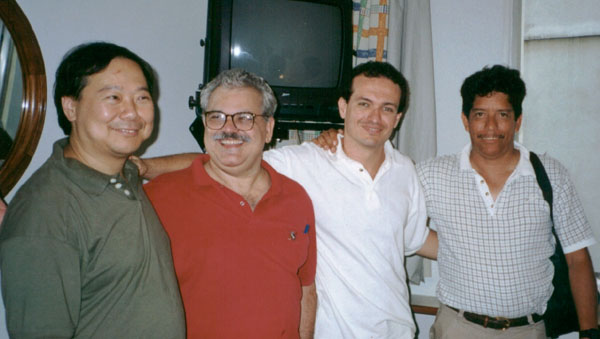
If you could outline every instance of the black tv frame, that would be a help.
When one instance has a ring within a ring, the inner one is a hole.
[[[277,96],[278,104],[278,109],[276,113],[276,138],[287,139],[287,129],[297,129],[320,130],[341,126],[343,122],[339,115],[337,103],[343,84],[349,81],[352,67],[352,0],[281,0],[285,1],[299,1],[333,5],[339,7],[341,11],[343,24],[340,70],[337,86],[332,88],[314,88],[271,86]],[[207,36],[205,40],[205,51],[203,83],[207,83],[222,71],[230,68],[231,60],[230,50],[231,46],[232,4],[234,0],[209,0],[208,9]]]

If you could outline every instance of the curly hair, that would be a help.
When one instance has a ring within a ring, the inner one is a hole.
[[[526,87],[524,82],[521,78],[518,70],[513,69],[500,65],[494,65],[492,68],[485,67],[481,70],[467,77],[463,83],[460,90],[463,102],[462,105],[462,111],[468,119],[474,102],[477,96],[486,96],[494,92],[500,92],[506,94],[514,112],[515,121],[522,114],[522,103],[526,94]]]

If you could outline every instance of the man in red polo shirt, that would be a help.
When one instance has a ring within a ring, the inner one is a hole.
[[[146,185],[145,189],[170,238],[176,270],[185,307],[189,338],[312,338],[316,305],[314,278],[316,266],[316,250],[313,207],[310,198],[299,184],[278,173],[262,159],[262,149],[272,138],[276,100],[273,92],[262,78],[242,70],[230,70],[220,74],[203,89],[201,98],[207,154],[199,155],[189,168],[159,176]]]

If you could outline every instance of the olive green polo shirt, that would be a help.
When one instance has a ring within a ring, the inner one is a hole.
[[[2,283],[2,293],[6,309],[8,331],[11,337],[138,338],[185,338],[184,314],[173,266],[169,240],[144,192],[134,164],[126,162],[122,175],[110,176],[96,171],[73,159],[63,157],[63,150],[69,139],[63,139],[55,142],[52,155],[21,188],[10,203],[0,233],[0,264]]]

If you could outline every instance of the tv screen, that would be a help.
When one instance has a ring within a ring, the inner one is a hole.
[[[233,0],[231,22],[231,68],[242,68],[262,76],[273,86],[316,88],[336,88],[340,77],[340,64],[342,56],[342,13],[340,7],[329,4],[298,1],[264,0]]]
[[[340,126],[342,121],[336,108],[341,86],[349,79],[352,67],[352,0],[208,0],[207,36],[201,45],[205,46],[204,79],[205,85],[222,71],[233,68],[242,68],[262,76],[269,82],[278,99],[278,109],[276,113],[276,138],[286,138],[288,129],[320,130]],[[201,145],[203,127],[201,122],[195,121],[191,128],[192,132]],[[198,90],[195,97],[190,100],[190,107],[195,107],[197,115],[201,115]]]

